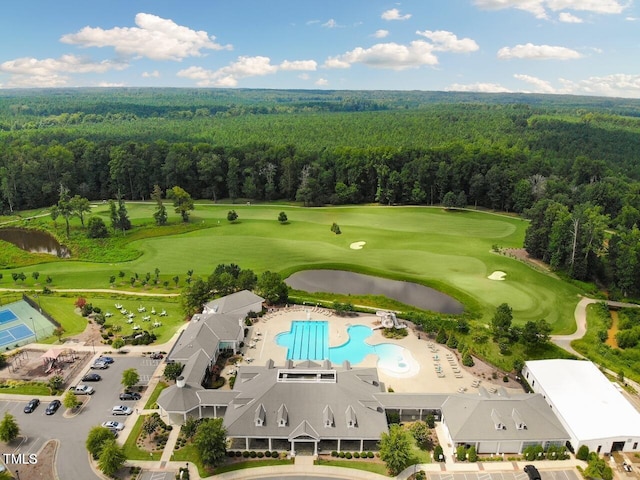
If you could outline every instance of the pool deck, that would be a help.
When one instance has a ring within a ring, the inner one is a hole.
[[[378,368],[379,379],[387,386],[398,392],[459,393],[477,393],[477,385],[483,385],[486,381],[480,381],[462,366],[456,352],[448,349],[443,345],[435,344],[418,338],[410,328],[407,337],[397,340],[384,338],[377,328],[365,341],[370,344],[393,343],[407,349],[414,360],[414,367],[407,373],[398,374]],[[378,327],[380,318],[375,315],[360,314],[352,317],[338,317],[330,310],[312,307],[295,306],[267,314],[251,327],[247,344],[243,349],[245,364],[249,358],[252,363],[262,365],[271,358],[277,365],[283,365],[286,360],[287,349],[276,344],[275,337],[279,333],[289,331],[293,320],[316,320],[329,322],[329,347],[335,347],[341,345],[350,339],[346,329],[352,325],[364,325],[374,328]],[[377,367],[378,356],[368,355],[355,367]],[[493,394],[491,385],[486,384],[487,389]],[[440,366],[441,374],[436,371],[436,365]],[[510,390],[515,393],[522,390]]]

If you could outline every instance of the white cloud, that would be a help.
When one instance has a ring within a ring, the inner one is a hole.
[[[445,91],[464,92],[471,92],[494,93],[510,93],[510,90],[498,84],[490,83],[481,83],[465,84],[453,84],[446,88],[445,87]]]
[[[160,76],[160,74],[158,70],[155,70],[151,72],[146,72],[146,71],[142,73],[142,77],[145,78],[159,78]]]
[[[286,60],[280,64],[279,68],[282,70],[294,70],[315,71],[317,68],[317,62],[314,60],[290,61]]]
[[[620,14],[630,3],[624,4],[617,0],[474,0],[474,4],[482,9],[493,10],[498,10],[510,8],[518,9],[532,13],[538,18],[548,18],[548,9],[555,12],[565,10],[584,11],[599,14]]]
[[[298,79],[299,78],[303,80],[309,80],[311,78],[309,74],[305,73],[301,73],[303,74],[298,75]]]
[[[435,31],[426,30],[424,31],[416,31],[416,34],[423,36],[431,40],[434,45],[434,51],[448,51],[456,53],[463,53],[477,51],[479,48],[478,44],[473,40],[469,38],[458,39],[456,35],[451,32],[441,30]]]
[[[99,62],[94,62],[87,58],[73,55],[64,55],[58,58],[37,59],[30,57],[25,57],[3,62],[0,66],[0,71],[12,75],[5,87],[59,87],[69,85],[70,78],[67,74],[80,74],[103,73],[112,70],[123,70],[130,66],[126,63],[107,60]]]
[[[561,12],[559,15],[559,20],[560,22],[569,23],[583,23],[582,19],[567,12]]]
[[[337,22],[333,19],[329,19],[329,20],[321,25],[322,27],[329,28],[336,28],[339,26]]]
[[[123,87],[127,85],[123,83],[104,82],[100,82],[95,86],[103,88],[108,88]]]
[[[388,30],[380,29],[376,31],[372,36],[376,38],[385,38],[389,35],[389,31]]]
[[[528,43],[524,45],[517,45],[514,47],[503,47],[498,51],[497,56],[500,59],[518,59],[555,60],[564,60],[577,59],[583,57],[580,53],[574,50],[565,47],[544,45],[535,45]]]
[[[323,78],[319,78],[315,83],[315,85],[321,86],[325,86],[329,83],[327,79]]]
[[[185,58],[203,56],[202,50],[215,50],[232,49],[230,45],[224,46],[214,41],[216,37],[208,35],[206,31],[196,31],[186,27],[178,25],[172,20],[162,18],[152,14],[138,13],[135,18],[136,27],[117,27],[107,30],[86,26],[77,33],[64,35],[60,40],[64,43],[78,45],[85,47],[113,47],[118,54],[129,56],[141,56],[156,60],[172,60],[179,61]]]
[[[613,97],[640,98],[640,75],[618,74],[613,74],[605,76],[597,77],[592,77],[576,82],[561,79],[561,82],[575,94],[597,95]]]
[[[245,56],[241,56],[234,63],[216,70],[208,70],[201,67],[194,66],[181,70],[176,74],[180,77],[187,78],[196,81],[197,86],[234,87],[238,85],[238,81],[244,78],[274,74],[280,70],[291,71],[314,71],[317,67],[317,63],[313,60],[291,61],[284,60],[280,65],[272,65],[269,57],[259,56],[251,57]]]
[[[398,9],[394,8],[393,8],[382,13],[381,18],[385,20],[391,21],[396,20],[406,20],[410,19],[412,15],[410,14],[406,14],[402,15]]]
[[[566,93],[564,92],[560,92],[556,89],[547,81],[531,76],[523,74],[515,74],[514,77],[515,78],[531,85],[534,87],[532,92],[535,93],[553,94],[558,93]]]
[[[371,67],[388,69],[401,70],[409,68],[416,68],[425,65],[438,65],[438,58],[431,52],[435,49],[433,45],[421,40],[416,40],[407,45],[403,45],[395,43],[383,43],[374,45],[367,49],[359,47],[342,55],[328,58],[325,62],[324,66],[328,68],[348,68],[355,63],[360,63]]]

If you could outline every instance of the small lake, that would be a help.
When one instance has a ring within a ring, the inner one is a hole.
[[[464,308],[462,304],[453,298],[434,289],[425,286],[410,282],[391,280],[352,272],[336,270],[307,270],[293,274],[285,280],[286,284],[295,289],[312,293],[319,292],[359,295],[381,295],[421,309],[448,314],[459,314],[463,312]]]
[[[62,258],[70,258],[70,252],[68,248],[61,244],[52,236],[47,233],[36,230],[15,228],[0,228],[0,239],[13,244],[23,250],[35,253],[43,253],[53,255]]]

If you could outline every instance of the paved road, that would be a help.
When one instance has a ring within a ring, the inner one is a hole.
[[[161,360],[152,360],[138,356],[125,357],[119,356],[109,369],[97,371],[102,377],[101,381],[91,383],[96,392],[78,415],[71,418],[64,418],[64,407],[60,408],[56,414],[49,416],[44,414],[48,402],[43,402],[31,415],[22,412],[28,398],[5,399],[0,401],[0,417],[7,411],[15,416],[22,432],[27,438],[16,453],[34,453],[49,439],[56,438],[60,440],[57,461],[57,469],[60,479],[79,479],[88,480],[98,478],[91,469],[86,452],[85,442],[89,429],[108,420],[115,420],[125,423],[126,427],[120,436],[126,436],[134,421],[124,416],[113,417],[110,412],[114,405],[125,404],[135,409],[136,401],[121,402],[117,397],[122,390],[121,380],[123,371],[128,368],[137,368],[142,384],[147,384]]]

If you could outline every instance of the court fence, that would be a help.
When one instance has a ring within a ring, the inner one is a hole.
[[[50,322],[57,327],[61,327],[61,324],[58,322],[47,312],[40,306],[39,301],[38,303],[27,295],[23,293],[21,298],[26,302],[33,308],[39,311],[39,313],[45,317]]]

